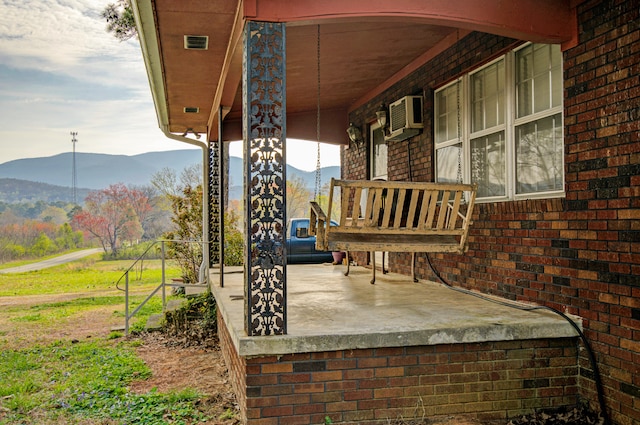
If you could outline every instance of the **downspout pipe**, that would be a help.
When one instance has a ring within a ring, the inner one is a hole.
[[[170,139],[196,146],[201,148],[203,156],[202,161],[202,174],[203,188],[202,203],[203,207],[202,216],[202,249],[203,257],[199,272],[199,282],[204,283],[209,283],[209,243],[208,239],[209,231],[209,224],[208,220],[209,212],[209,205],[208,201],[209,197],[208,170],[209,152],[207,144],[187,137],[169,132],[167,128],[163,126],[161,129],[165,136]]]
[[[203,253],[203,262],[200,268],[199,281],[208,283],[208,267],[209,261],[208,236],[209,232],[208,217],[209,212],[208,197],[208,144],[184,136],[171,133],[169,127],[168,109],[166,103],[166,94],[164,88],[164,72],[160,52],[152,0],[131,0],[131,4],[134,15],[139,40],[155,107],[159,126],[161,130],[167,138],[199,147],[203,150]]]

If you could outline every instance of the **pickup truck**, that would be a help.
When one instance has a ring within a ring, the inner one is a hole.
[[[293,218],[289,222],[286,245],[287,251],[287,263],[316,263],[333,262],[333,257],[331,251],[318,251],[315,249],[316,237],[308,235],[309,222],[309,218]],[[338,224],[332,221],[333,226]]]

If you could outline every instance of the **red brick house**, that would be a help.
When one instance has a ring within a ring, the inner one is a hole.
[[[170,138],[202,145],[209,168],[210,263],[218,263],[222,232],[219,226],[222,142],[243,139],[246,152],[246,244],[244,333],[266,351],[244,355],[239,341],[246,340],[230,331],[230,316],[221,317],[221,335],[247,423],[311,423],[330,414],[325,402],[304,413],[295,409],[296,385],[283,383],[270,373],[303,380],[301,373],[328,373],[326,359],[350,360],[348,349],[280,352],[263,345],[287,335],[287,268],[279,245],[264,242],[283,239],[287,220],[281,213],[286,199],[282,186],[287,138],[316,140],[319,120],[321,141],[342,144],[342,178],[478,183],[478,197],[466,254],[417,254],[417,272],[421,280],[435,279],[431,267],[452,285],[507,299],[552,307],[579,317],[595,355],[602,379],[603,395],[612,424],[640,423],[640,3],[636,1],[597,0],[531,1],[309,1],[265,0],[178,3],[162,0],[133,1],[160,127]],[[563,347],[558,358],[576,356],[575,370],[568,361],[562,386],[572,388],[547,407],[578,399],[598,405],[593,367],[578,340],[562,337],[561,342],[542,339],[544,347]],[[400,363],[418,350],[427,353],[495,351],[500,342],[483,342],[478,345],[381,347],[386,364],[378,373],[389,373],[389,362]],[[405,123],[394,133],[378,124],[375,112],[413,95],[420,99],[413,124]],[[382,423],[383,416],[358,417],[353,411],[375,411],[374,403],[390,409],[396,395],[373,397],[368,404],[339,410],[338,403],[349,404],[343,393],[334,392],[338,422]],[[411,254],[389,254],[388,269],[402,275],[410,275]],[[345,130],[351,123],[362,132],[362,139],[350,143]],[[376,348],[354,354],[377,364]],[[535,350],[537,342],[518,343],[518,350]],[[369,253],[355,253],[356,262],[367,265]],[[189,132],[207,135],[204,143],[188,138]],[[270,412],[261,410],[260,403],[281,403]],[[262,384],[282,394],[268,398]],[[298,403],[308,406],[314,396],[306,394]],[[344,372],[335,382],[350,382]],[[468,404],[466,412],[482,416]]]

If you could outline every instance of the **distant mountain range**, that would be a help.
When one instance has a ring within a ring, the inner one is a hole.
[[[53,203],[58,202],[69,203],[73,203],[73,195],[72,188],[31,181],[9,178],[0,178],[0,202],[10,203],[34,203],[38,201],[42,201],[46,203]],[[76,195],[79,203],[85,198],[91,189],[80,189],[76,188]]]
[[[78,200],[83,200],[89,190],[103,189],[112,184],[121,183],[128,185],[145,185],[149,184],[153,174],[166,167],[174,169],[178,173],[188,166],[202,163],[202,150],[175,150],[174,151],[154,152],[130,156],[86,153],[76,153],[76,189]],[[69,202],[73,200],[72,187],[72,153],[66,153],[48,157],[32,158],[15,160],[0,164],[0,202],[21,202],[41,200],[48,202],[62,201]],[[240,199],[242,195],[243,169],[242,158],[230,157],[230,199]],[[288,180],[300,178],[310,190],[315,186],[315,171],[303,171],[287,164],[287,176]],[[340,178],[340,166],[330,166],[321,168],[321,180],[323,185],[333,177]]]

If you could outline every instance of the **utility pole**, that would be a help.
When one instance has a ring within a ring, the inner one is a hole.
[[[77,141],[76,137],[78,133],[76,132],[71,132],[73,148],[72,161],[72,187],[73,201],[77,206],[77,184],[76,163],[76,150],[75,148]]]

